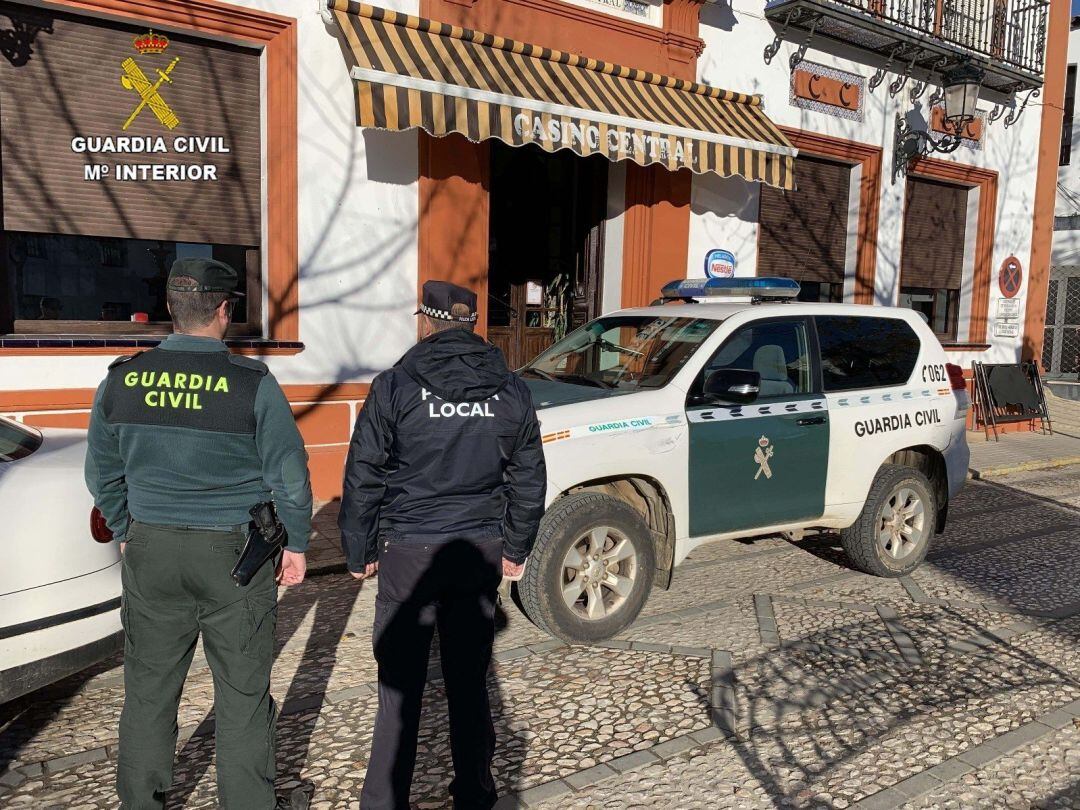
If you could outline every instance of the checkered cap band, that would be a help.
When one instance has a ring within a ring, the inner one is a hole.
[[[460,322],[474,322],[478,319],[478,314],[474,313],[468,316],[453,316],[450,312],[443,310],[434,308],[421,304],[420,307],[420,312],[430,317],[442,320],[446,320]]]

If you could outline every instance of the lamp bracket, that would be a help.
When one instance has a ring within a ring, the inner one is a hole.
[[[916,158],[930,155],[931,153],[948,154],[956,151],[963,142],[961,134],[963,125],[955,126],[956,132],[945,134],[936,140],[926,131],[912,129],[898,111],[896,118],[894,133],[894,153],[892,181],[894,185],[901,174],[906,176],[909,163]]]
[[[791,56],[789,60],[789,68],[793,71],[804,58],[807,51],[813,39],[818,23],[822,18],[822,15],[814,15],[811,20],[807,34],[798,48]]]
[[[888,58],[883,66],[877,69],[868,82],[868,89],[872,92],[883,82],[886,75],[890,70],[895,59],[898,55],[904,52],[907,45],[902,43],[892,48]]]
[[[1017,122],[1032,99],[1041,95],[1041,88],[1034,88],[1028,93],[1020,107],[1015,109],[1005,118],[1004,127],[1008,128]]]
[[[785,17],[783,25],[774,37],[773,41],[764,48],[763,55],[766,64],[771,64],[772,59],[776,56],[791,24],[800,20],[804,13],[804,9],[800,7],[790,10]]]
[[[889,94],[891,98],[899,94],[909,79],[915,63],[921,52],[920,48],[913,48],[911,52],[911,57],[906,69],[902,73],[897,75],[896,79],[889,85]]]

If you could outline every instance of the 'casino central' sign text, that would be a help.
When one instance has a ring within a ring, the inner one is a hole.
[[[602,134],[600,127],[594,124],[582,125],[572,122],[566,124],[555,118],[545,121],[539,114],[520,113],[514,117],[515,132],[527,141],[556,144],[560,147],[569,147],[583,153],[586,146],[590,152],[604,150],[615,157],[620,154],[648,156],[652,161],[668,161],[672,156],[679,165],[689,165],[694,162],[693,143],[678,139],[610,128]]]

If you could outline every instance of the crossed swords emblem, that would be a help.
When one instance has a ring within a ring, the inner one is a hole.
[[[169,75],[181,59],[176,56],[164,70],[157,69],[158,79],[152,83],[132,57],[121,62],[124,74],[121,78],[121,84],[127,89],[135,91],[140,97],[139,103],[121,128],[127,130],[144,108],[148,106],[162,125],[171,130],[179,125],[180,120],[158,92],[162,85],[173,81]]]
[[[767,479],[771,479],[772,473],[769,462],[774,453],[774,448],[770,445],[767,437],[763,436],[759,440],[759,447],[755,449],[754,460],[758,463],[759,468],[753,479],[757,481],[763,472]]]

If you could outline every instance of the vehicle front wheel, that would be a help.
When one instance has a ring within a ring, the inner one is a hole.
[[[860,516],[854,524],[840,532],[841,543],[849,559],[856,568],[870,574],[885,577],[901,577],[915,570],[925,558],[936,523],[937,507],[931,484],[921,472],[910,467],[888,464],[882,466],[875,477]]]
[[[548,633],[570,643],[590,643],[610,638],[628,626],[643,608],[652,586],[655,560],[650,531],[639,514],[625,502],[601,493],[582,491],[555,502],[543,518],[535,546],[518,589],[522,604],[529,618]]]

